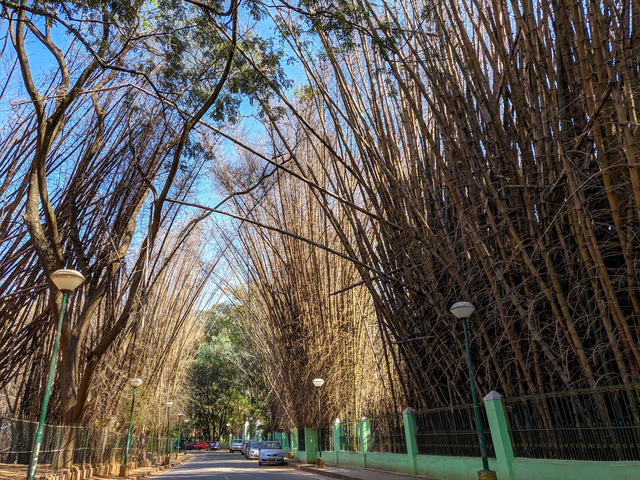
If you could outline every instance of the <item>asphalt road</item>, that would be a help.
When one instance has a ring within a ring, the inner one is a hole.
[[[163,480],[185,480],[189,479],[208,480],[228,480],[239,479],[276,480],[280,479],[291,480],[327,479],[309,472],[300,471],[286,466],[258,466],[257,460],[246,460],[241,453],[230,453],[226,451],[217,452],[188,452],[195,458],[169,470],[154,475],[152,479]]]

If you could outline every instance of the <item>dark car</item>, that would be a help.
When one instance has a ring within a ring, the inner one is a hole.
[[[211,450],[220,450],[220,446],[219,442],[211,442],[209,448]]]

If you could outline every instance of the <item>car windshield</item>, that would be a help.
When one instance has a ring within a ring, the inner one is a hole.
[[[281,447],[278,441],[270,441],[269,442],[265,442],[262,444],[262,448],[265,449],[280,449]]]
[[[260,448],[260,443],[252,443],[250,448]]]

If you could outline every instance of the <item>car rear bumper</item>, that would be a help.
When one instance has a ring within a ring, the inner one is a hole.
[[[285,459],[281,458],[267,457],[262,457],[264,458],[259,458],[259,461],[263,464],[276,464],[278,465],[283,463]]]

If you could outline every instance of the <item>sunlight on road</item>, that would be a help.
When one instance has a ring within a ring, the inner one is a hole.
[[[323,478],[315,474],[298,470],[291,466],[265,466],[259,467],[256,460],[247,460],[238,454],[232,454],[224,452],[191,452],[192,459],[187,462],[172,469],[157,474],[152,477],[164,480],[186,480],[194,478],[201,480],[214,480],[253,479],[276,480],[285,476],[291,480],[302,479]]]

